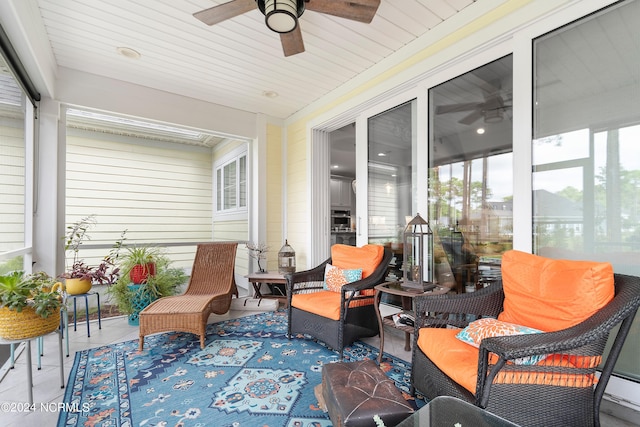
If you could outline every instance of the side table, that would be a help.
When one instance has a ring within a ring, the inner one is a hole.
[[[21,339],[11,340],[0,338],[0,344],[9,344],[13,345],[25,342],[26,344],[26,356],[27,378],[28,402],[31,406],[33,403],[33,379],[32,368],[31,345],[31,340],[35,339],[38,340],[38,353],[40,356],[41,346],[40,342],[43,337],[51,333],[58,333],[59,354],[60,374],[61,388],[64,388],[64,372],[62,340],[62,329],[58,329],[55,331],[34,337]],[[38,363],[40,363],[39,359]]]
[[[101,329],[101,318],[100,295],[97,291],[90,291],[83,294],[68,294],[68,298],[73,298],[73,311],[74,331],[78,330],[77,329],[77,306],[76,302],[77,298],[84,298],[85,306],[85,313],[87,329],[87,336],[90,337],[89,305],[88,300],[88,296],[96,296],[97,302],[98,328]]]
[[[415,288],[404,287],[402,282],[386,282],[375,286],[375,303],[379,326],[380,344],[378,363],[381,363],[382,359],[384,343],[384,326],[386,325],[401,330],[405,332],[405,351],[411,351],[411,335],[414,331],[414,326],[404,325],[396,325],[391,316],[382,317],[380,310],[380,304],[381,298],[384,293],[401,296],[402,312],[413,313],[413,298],[418,295],[436,295],[445,294],[451,290],[447,287],[437,286],[431,290],[426,292]]]
[[[254,298],[260,299],[265,298],[273,298],[284,301],[286,305],[286,294],[282,295],[263,295],[260,289],[262,284],[286,284],[286,280],[283,274],[275,272],[270,272],[260,273],[252,273],[245,276],[252,285],[254,290]]]

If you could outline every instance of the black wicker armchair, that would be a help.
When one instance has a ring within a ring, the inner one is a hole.
[[[290,338],[295,334],[307,334],[323,342],[340,353],[340,357],[342,361],[344,348],[360,338],[374,336],[380,333],[374,303],[374,287],[384,281],[389,263],[392,257],[392,253],[388,248],[384,248],[382,259],[373,272],[365,278],[342,286],[340,294],[322,289],[326,265],[332,263],[332,257],[315,268],[308,270],[286,275],[287,285],[288,311],[288,337]],[[321,306],[329,301],[323,298],[335,293],[335,299],[331,299],[331,304],[336,304],[335,311],[338,319],[329,318],[297,307],[295,296],[299,294],[309,294],[311,293],[319,297],[317,305]]]
[[[417,345],[420,329],[427,328],[465,327],[474,318],[497,316],[503,309],[504,292],[501,284],[492,285],[474,293],[415,298],[416,318],[412,371],[412,385],[416,391],[430,399],[443,395],[454,396],[477,405],[504,418],[523,426],[599,426],[599,408],[604,391],[640,303],[640,278],[626,275],[614,274],[615,294],[614,298],[597,312],[576,325],[559,331],[526,335],[492,337],[483,339],[478,352],[476,390],[474,394],[444,373]],[[552,354],[547,363],[528,365],[515,364],[514,360],[527,356]],[[603,354],[610,334],[612,339],[608,355]],[[600,370],[599,380],[595,373]]]

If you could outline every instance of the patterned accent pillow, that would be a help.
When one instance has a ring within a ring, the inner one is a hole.
[[[465,328],[460,331],[455,337],[475,347],[479,347],[482,339],[489,337],[518,335],[540,333],[543,331],[532,328],[501,321],[493,318],[482,318],[472,322]],[[547,357],[547,355],[535,355],[513,360],[514,363],[520,365],[534,365]]]
[[[323,286],[324,289],[336,292],[340,292],[343,285],[360,280],[362,277],[362,269],[342,269],[328,263],[325,268],[325,278]]]

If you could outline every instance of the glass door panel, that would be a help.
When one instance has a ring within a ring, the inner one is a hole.
[[[416,101],[412,100],[368,119],[367,131],[368,139],[367,187],[368,191],[367,205],[368,213],[368,242],[390,247],[394,254],[387,278],[392,281],[402,279],[401,266],[403,257],[402,246],[404,228],[409,220],[416,214],[415,196],[413,197],[415,185],[415,170],[416,128],[415,111]]]
[[[535,253],[556,258],[610,261],[617,273],[640,275],[640,134],[640,44],[640,27],[631,23],[640,22],[640,1],[624,1],[534,40],[534,138],[532,150],[533,166],[533,243]],[[640,367],[638,356],[640,349],[640,317],[637,317],[617,364],[615,373],[620,377],[640,382]]]
[[[513,238],[512,203],[513,194],[512,139],[512,56],[509,55],[453,79],[429,90],[429,220],[435,235],[436,280],[461,292],[473,292],[479,287],[488,285],[500,279],[500,264],[501,254],[512,247]]]

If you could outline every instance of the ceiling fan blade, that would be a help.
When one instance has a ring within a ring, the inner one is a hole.
[[[370,23],[374,17],[380,4],[380,0],[309,0],[305,7],[310,10],[365,23]]]
[[[255,0],[233,0],[226,3],[222,4],[194,13],[193,16],[208,25],[213,25],[242,14],[257,8],[257,4]]]
[[[299,23],[293,31],[286,33],[281,33],[280,36],[282,46],[285,57],[291,56],[305,51],[304,45],[300,28],[300,24]]]
[[[459,123],[467,125],[470,125],[484,116],[483,112],[479,110],[477,110],[459,120]]]
[[[492,79],[488,79],[483,76],[482,77],[476,69],[470,73],[469,80],[483,92],[485,98],[497,95],[501,92],[501,84],[500,80]]]
[[[442,114],[456,112],[460,112],[474,110],[478,108],[482,104],[476,103],[457,103],[459,104],[440,105],[436,107],[436,114]]]
[[[503,99],[501,96],[497,95],[491,97],[487,99],[483,105],[483,109],[486,110],[494,110],[503,108],[505,104]]]

